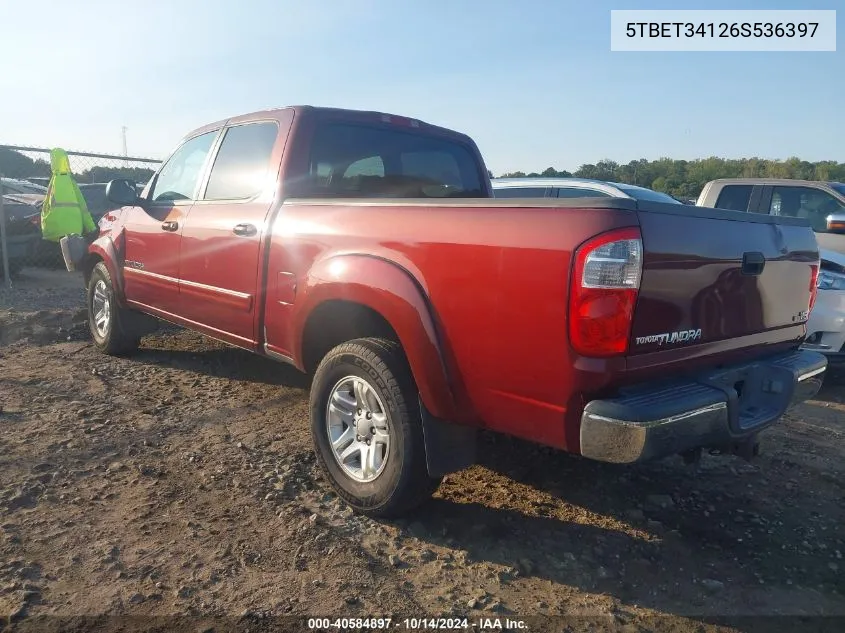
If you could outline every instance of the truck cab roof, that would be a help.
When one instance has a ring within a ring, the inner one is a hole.
[[[836,188],[845,188],[845,183],[834,181],[804,180],[781,178],[724,178],[710,181],[708,184],[718,184],[722,185],[733,184],[756,185],[781,186],[803,186],[816,187],[820,185]]]
[[[292,110],[295,117],[305,114],[323,119],[335,119],[366,124],[391,124],[412,129],[425,129],[426,133],[450,137],[474,144],[470,137],[462,133],[416,119],[384,112],[305,105],[292,105],[266,109],[238,115],[219,120],[195,129],[183,137],[183,141],[203,133],[215,130],[227,125],[267,119],[273,119],[277,117],[279,112],[285,110]]]

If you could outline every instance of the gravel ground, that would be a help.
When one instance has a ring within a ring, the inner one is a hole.
[[[242,625],[264,631],[282,615],[324,615],[348,617],[450,614],[494,618],[563,613],[571,618],[546,629],[648,631],[772,630],[788,622],[787,630],[843,630],[845,620],[787,620],[785,616],[845,616],[843,454],[845,389],[831,377],[817,398],[790,411],[781,423],[763,435],[763,454],[751,464],[737,458],[705,456],[696,469],[675,459],[630,468],[605,465],[502,437],[483,436],[480,465],[448,477],[432,502],[406,521],[379,522],[352,515],[335,497],[316,468],[307,425],[307,378],[289,368],[170,326],[145,339],[139,355],[113,359],[94,352],[85,325],[80,277],[63,272],[24,271],[12,290],[0,290],[0,618],[33,631],[73,616],[104,616],[91,630],[136,624],[149,630],[154,616],[186,616],[162,621],[163,630],[210,631],[203,617],[222,630]],[[722,616],[756,616],[721,622]]]

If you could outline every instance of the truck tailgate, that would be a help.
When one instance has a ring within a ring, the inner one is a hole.
[[[689,206],[639,203],[638,210],[643,242],[643,272],[632,326],[629,354],[633,355],[743,337],[748,335],[782,329],[784,340],[795,339],[795,327],[806,320],[819,256],[815,235],[806,220]]]

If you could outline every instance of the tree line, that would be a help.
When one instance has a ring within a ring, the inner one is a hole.
[[[49,159],[33,159],[23,153],[5,148],[0,148],[0,174],[9,178],[26,179],[36,177],[49,178],[51,174]],[[89,183],[100,183],[119,178],[131,179],[140,183],[144,183],[152,177],[154,170],[146,167],[114,166],[94,165],[73,175],[75,181],[80,184]]]
[[[687,161],[664,158],[656,160],[638,159],[623,165],[609,159],[582,165],[574,172],[560,171],[550,167],[540,173],[510,172],[499,177],[578,177],[640,185],[684,199],[696,198],[706,182],[720,178],[745,177],[764,177],[845,182],[845,164],[834,161],[808,162],[795,157],[784,160],[772,160],[757,158],[731,159],[712,157]],[[50,177],[50,163],[42,159],[33,159],[17,151],[0,148],[0,172],[8,178]],[[145,183],[155,172],[149,168],[96,165],[73,175],[78,183],[106,182],[114,178],[128,178]]]
[[[845,181],[845,164],[834,161],[808,162],[795,157],[784,160],[770,160],[758,158],[730,159],[711,157],[687,161],[664,158],[656,160],[638,159],[623,165],[611,160],[603,160],[596,163],[581,165],[575,172],[559,171],[551,166],[540,173],[511,172],[503,174],[499,177],[577,177],[639,185],[670,194],[678,198],[695,199],[708,181],[723,178],[753,177],[764,178],[780,178],[827,181]]]

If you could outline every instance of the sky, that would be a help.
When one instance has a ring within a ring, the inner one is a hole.
[[[122,126],[126,126],[128,154],[164,159],[186,132],[212,121],[270,107],[304,104],[376,110],[409,116],[464,132],[474,138],[492,172],[568,169],[605,159],[627,162],[634,159],[725,157],[800,158],[845,161],[845,9],[840,0],[692,1],[517,0],[87,0],[83,2],[0,0],[4,24],[0,47],[0,144],[54,147],[83,151],[122,153]],[[610,52],[610,9],[673,9],[841,9],[837,14],[837,53]]]

